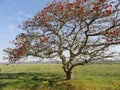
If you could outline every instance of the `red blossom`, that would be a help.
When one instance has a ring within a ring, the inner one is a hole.
[[[26,45],[26,48],[29,48],[29,45]]]
[[[106,40],[110,43],[111,41],[112,43],[112,39],[110,38]]]
[[[95,6],[94,4],[93,10],[97,10],[99,7],[97,3]]]
[[[66,12],[65,17],[68,17],[68,14]]]
[[[42,19],[41,24],[45,24],[45,21],[43,20]]]
[[[107,1],[105,0],[99,0],[100,3]]]
[[[43,36],[45,37],[40,37],[39,39],[41,43],[43,43],[48,42],[48,38],[50,37],[46,36]]]
[[[24,37],[21,37],[22,40],[24,40]]]
[[[68,5],[68,9],[70,9],[73,5],[73,3],[68,3],[67,7]]]
[[[48,40],[49,37],[48,36],[44,36],[44,39],[47,40]]]
[[[80,8],[79,10],[80,14],[83,14],[84,12],[83,8]]]
[[[106,4],[105,9],[109,8],[109,5],[107,5]]]
[[[34,44],[34,48],[37,48],[36,44],[35,46]]]
[[[56,43],[55,39],[54,41],[50,41],[50,44],[56,44]]]
[[[40,19],[40,16],[34,16],[35,21],[36,20]]]
[[[54,6],[53,2],[52,4],[48,5],[51,7]]]
[[[112,14],[112,10],[107,10],[105,11],[109,14]]]
[[[64,6],[62,5],[61,4],[58,8],[60,11],[64,9]]]

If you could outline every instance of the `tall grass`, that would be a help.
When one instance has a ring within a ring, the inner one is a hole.
[[[120,65],[118,64],[109,65],[99,64],[88,65],[75,67],[73,70],[73,74],[74,79],[67,81],[65,79],[65,74],[62,69],[62,65],[60,64],[13,64],[11,65],[0,65],[1,72],[0,75],[0,90],[120,90]]]

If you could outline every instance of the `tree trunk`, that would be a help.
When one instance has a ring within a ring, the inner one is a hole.
[[[73,72],[69,71],[64,72],[66,73],[66,80],[71,80],[72,78],[72,73]]]

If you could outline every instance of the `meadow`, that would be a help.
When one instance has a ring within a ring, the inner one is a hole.
[[[60,64],[12,64],[8,65],[0,65],[0,90],[120,90],[120,64],[104,65],[106,64],[96,64],[80,66],[74,68],[73,73],[73,79],[68,81],[65,80],[65,74],[62,69],[62,65]]]

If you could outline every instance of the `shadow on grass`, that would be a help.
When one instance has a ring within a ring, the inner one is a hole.
[[[62,75],[55,73],[0,73],[0,90],[120,90],[120,83],[118,82],[112,82],[112,84],[100,87],[99,86],[97,87],[93,85],[95,84],[87,83],[87,84],[83,82],[79,82],[74,80],[72,81],[66,81]],[[112,86],[114,85],[115,87]],[[106,89],[101,89],[104,88]],[[88,89],[89,88],[91,89]]]
[[[36,90],[41,87],[47,87],[51,88],[53,84],[60,81],[64,81],[65,80],[64,77],[61,76],[61,75],[53,73],[0,73],[0,90],[9,90],[6,88],[11,87],[13,89],[19,89],[17,90],[21,89],[19,90],[23,89],[32,90]]]

